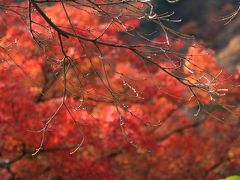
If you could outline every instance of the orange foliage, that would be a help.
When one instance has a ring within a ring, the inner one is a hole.
[[[47,29],[35,25],[41,36],[46,38],[46,43],[41,50],[33,40],[24,24],[18,18],[0,12],[1,39],[0,44],[0,165],[0,175],[4,180],[9,178],[24,179],[140,179],[214,179],[223,177],[239,170],[239,122],[235,121],[236,115],[212,105],[209,94],[202,91],[197,92],[199,99],[206,107],[197,117],[193,116],[199,107],[196,101],[188,102],[191,95],[188,87],[159,69],[138,59],[136,55],[128,50],[103,46],[99,46],[104,57],[98,55],[95,45],[86,43],[87,53],[83,51],[77,40],[63,38],[67,55],[77,61],[64,78],[62,71],[61,61],[62,55],[55,32],[51,28]],[[214,52],[201,46],[189,48],[184,62],[186,66],[179,72],[189,78],[190,82],[195,83],[199,80],[207,83],[209,76],[205,73],[208,71],[217,76],[220,70],[214,59]],[[100,17],[94,16],[87,9],[77,9],[73,7],[66,7],[73,25],[79,24],[75,33],[87,37],[97,37],[108,25]],[[60,4],[43,8],[55,23],[65,29],[69,28],[69,23]],[[101,39],[113,42],[121,42],[125,40],[118,33],[119,29],[113,26],[104,35]],[[42,141],[42,129],[55,112],[57,112],[47,129],[44,139],[42,151],[32,157],[34,151]],[[235,89],[226,98],[223,103],[236,105],[239,101],[239,92]],[[63,78],[67,79],[67,94],[65,98],[65,106],[59,109],[62,101],[62,92],[64,88]],[[168,66],[178,62],[177,56],[172,56],[173,62],[167,62],[161,57],[157,58],[157,63]],[[139,25],[139,19],[130,19],[125,21],[125,26],[133,28]],[[173,41],[173,50],[184,47],[183,41]],[[227,86],[235,81],[239,81],[239,72],[234,78],[222,82]],[[33,19],[46,26],[46,22],[37,14],[33,14]],[[110,83],[117,101],[104,84]],[[223,124],[218,121],[222,116],[227,117],[227,121]],[[69,155],[81,142],[82,146],[73,154]],[[224,69],[221,77],[227,74]],[[102,77],[101,81],[97,75],[98,72]],[[48,30],[54,38],[49,37]],[[6,21],[9,27],[3,26]],[[51,82],[51,87],[46,89]]]

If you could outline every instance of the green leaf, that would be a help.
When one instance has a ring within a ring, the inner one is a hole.
[[[240,176],[234,175],[236,176],[230,176],[225,179],[226,180],[240,180]]]

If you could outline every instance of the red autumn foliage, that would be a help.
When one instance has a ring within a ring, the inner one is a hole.
[[[239,111],[238,105],[239,101],[239,72],[230,77],[230,73],[218,66],[214,58],[214,52],[201,45],[189,47],[186,57],[182,62],[176,54],[170,52],[160,55],[156,55],[156,62],[167,69],[176,68],[168,73],[152,64],[139,60],[138,56],[128,49],[112,48],[99,44],[100,56],[94,44],[86,42],[87,51],[78,43],[78,39],[61,37],[67,55],[72,58],[68,62],[73,64],[62,64],[62,52],[54,31],[48,28],[47,22],[37,13],[33,12],[32,17],[36,22],[34,29],[38,32],[38,36],[46,40],[41,50],[29,33],[24,21],[13,12],[7,13],[0,11],[0,115],[0,176],[4,179],[110,179],[200,179],[216,179],[239,173],[240,166]],[[102,18],[97,16],[93,19],[91,9],[78,9],[68,6],[69,18],[74,19],[73,25],[79,25],[81,29],[76,28],[76,34],[89,38],[102,36],[100,40],[116,43],[120,43],[129,40],[120,36],[119,31],[124,31],[124,27],[132,29],[138,25],[138,19],[123,19],[124,25],[119,28],[119,24],[114,24],[101,36],[102,32],[109,25]],[[69,23],[62,10],[61,4],[43,8],[53,22],[64,29],[69,30]],[[179,74],[193,84],[191,88],[177,79]],[[172,42],[173,49],[183,48],[183,44],[179,39]],[[70,68],[66,74],[62,66]],[[109,92],[108,88],[113,88],[114,96]],[[178,73],[174,76],[170,75],[177,69]],[[228,90],[227,95],[219,99]],[[41,150],[34,154],[39,146]],[[168,56],[172,61],[165,61]],[[65,89],[66,95],[62,97]]]

